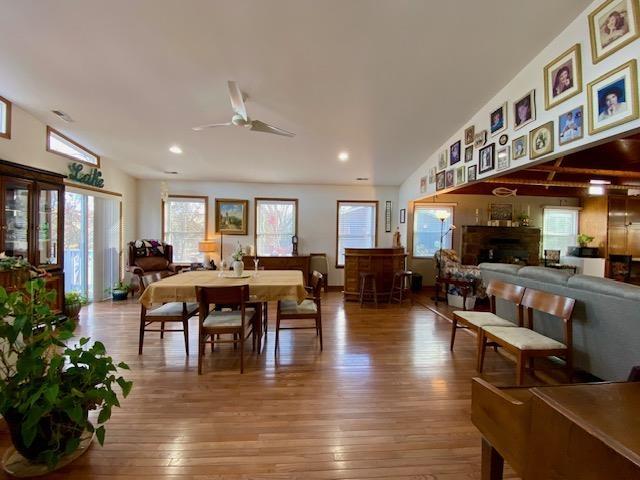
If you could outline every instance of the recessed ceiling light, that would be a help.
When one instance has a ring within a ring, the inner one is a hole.
[[[177,175],[179,173],[176,171],[169,171],[167,170],[162,173],[173,175]]]
[[[338,159],[343,162],[346,162],[348,159],[349,161],[349,153],[345,151],[341,151],[338,155]]]
[[[182,154],[183,152],[183,151],[180,146],[176,145],[172,145],[169,149],[170,152],[176,154]]]

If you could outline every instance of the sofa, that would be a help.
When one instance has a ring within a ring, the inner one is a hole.
[[[604,380],[617,381],[626,380],[632,367],[640,364],[640,287],[619,282],[609,279],[578,274],[550,268],[494,263],[483,263],[479,265],[484,284],[495,279],[573,298],[577,300],[572,319],[574,362],[576,367]],[[562,342],[562,323],[536,311],[534,315],[535,331]],[[515,310],[512,305],[498,299],[496,303],[497,314],[515,322]]]

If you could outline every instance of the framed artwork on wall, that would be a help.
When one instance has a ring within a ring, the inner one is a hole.
[[[582,92],[582,75],[581,52],[580,44],[576,44],[553,60],[544,67],[544,74],[545,108],[547,110]]]
[[[490,115],[490,132],[492,136],[493,136],[507,129],[507,101],[489,113]]]
[[[467,174],[467,179],[470,183],[477,180],[477,167],[476,165],[472,165],[468,167]]]
[[[594,65],[613,53],[624,47],[639,37],[640,28],[638,6],[638,0],[607,0],[588,16],[592,57]]]
[[[464,132],[464,141],[465,145],[469,145],[473,143],[474,142],[475,126],[471,126],[467,128],[466,128]]]
[[[513,220],[513,204],[489,204],[490,218],[491,221],[502,221],[506,220],[511,221]]]
[[[474,148],[473,145],[471,145],[465,148],[465,163],[467,163],[473,161],[473,152]]]
[[[530,123],[536,119],[535,96],[535,88],[513,103],[514,113],[514,130],[517,130]]]
[[[512,141],[512,146],[513,160],[514,160],[527,156],[527,135],[522,136],[517,138]]]
[[[402,224],[406,223],[406,209],[400,209],[399,216],[399,223]]]
[[[495,144],[493,143],[479,150],[479,173],[482,174],[487,172],[493,170],[495,166],[494,162],[495,148]]]
[[[448,165],[448,155],[446,154],[449,152],[445,149],[445,150],[441,151],[439,156],[437,168],[438,172],[442,171],[446,169]]]
[[[461,141],[459,140],[450,146],[450,165],[454,165],[460,161],[461,159]]]
[[[588,84],[587,89],[589,124],[589,134],[594,134],[617,126],[638,118],[638,95],[637,72],[637,61],[634,59],[605,74]]]
[[[445,184],[447,189],[448,188],[453,187],[455,184],[455,174],[454,169],[451,169],[446,171],[446,179]]]
[[[385,232],[387,233],[391,232],[392,210],[392,202],[390,201],[386,201],[385,204]]]
[[[583,107],[579,106],[559,116],[558,121],[558,137],[560,145],[564,145],[579,139],[583,138],[584,129],[583,114]]]
[[[248,213],[249,200],[225,199],[215,199],[215,225],[216,231],[225,235],[247,235]]]
[[[554,151],[554,130],[553,123],[552,121],[538,127],[530,132],[530,137],[529,141],[530,145],[530,158],[532,159],[537,158],[550,153]]]
[[[436,189],[437,191],[445,189],[446,187],[445,171],[442,171],[437,173],[436,178]]]
[[[510,146],[505,146],[497,151],[496,158],[496,170],[504,170],[510,167]]]
[[[484,146],[487,140],[488,133],[487,130],[483,130],[479,132],[474,136],[474,147],[477,148]]]
[[[428,180],[428,184],[432,184],[435,183],[436,169],[435,165],[434,167],[429,168]]]
[[[464,166],[459,166],[455,171],[456,176],[455,180],[455,184],[457,185],[461,185],[467,182],[465,180],[466,167]]]
[[[428,177],[424,176],[420,178],[420,193],[425,193],[427,190],[427,178]]]

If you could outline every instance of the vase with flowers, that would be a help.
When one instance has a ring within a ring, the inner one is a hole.
[[[233,262],[232,266],[235,276],[240,277],[243,273],[244,268],[243,257],[243,251],[242,247],[239,242],[235,250],[232,255]]]

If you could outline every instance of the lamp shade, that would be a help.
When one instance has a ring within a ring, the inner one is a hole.
[[[218,250],[218,245],[217,241],[211,240],[207,240],[199,242],[198,247],[199,252],[206,253],[210,253],[217,252]]]
[[[450,217],[450,213],[446,210],[437,210],[435,213],[436,218],[441,221],[443,221],[449,218]]]

